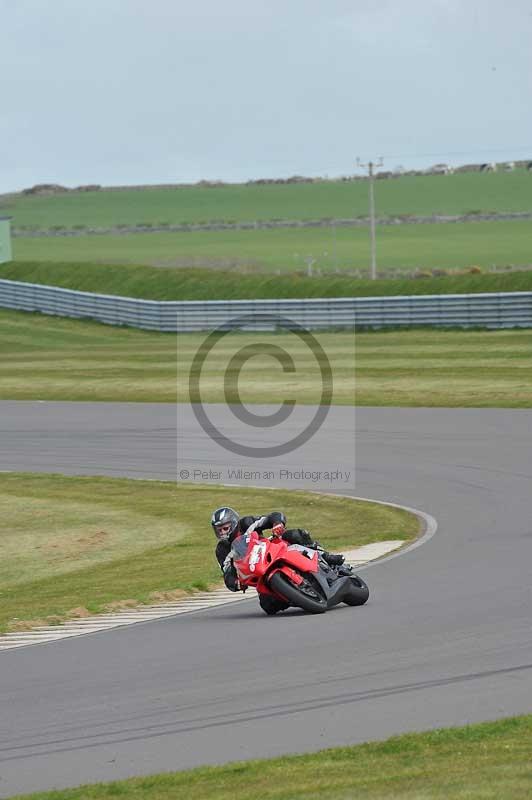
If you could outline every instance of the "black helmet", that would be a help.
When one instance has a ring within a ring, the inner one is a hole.
[[[239,515],[234,509],[227,507],[220,507],[213,512],[211,519],[211,523],[216,537],[220,540],[228,540],[237,530],[239,522]]]

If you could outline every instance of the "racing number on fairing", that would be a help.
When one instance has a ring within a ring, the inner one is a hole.
[[[267,548],[266,542],[265,542],[255,544],[251,552],[249,559],[249,567],[252,573],[255,571],[255,567],[258,562],[263,559]]]

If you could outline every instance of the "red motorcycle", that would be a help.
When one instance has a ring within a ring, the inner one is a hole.
[[[265,538],[254,531],[239,536],[233,541],[231,555],[243,591],[253,586],[258,593],[272,596],[291,606],[295,606],[312,613],[322,613],[333,606],[343,602],[352,606],[364,605],[369,596],[369,590],[365,582],[352,572],[352,568],[345,565],[334,567],[327,564],[321,556],[320,551],[299,545],[292,545],[275,535]]]

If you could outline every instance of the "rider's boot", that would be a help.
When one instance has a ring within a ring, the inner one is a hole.
[[[283,602],[272,596],[259,593],[259,604],[266,614],[270,615],[274,615],[280,611],[286,610],[289,606],[288,604]]]
[[[345,559],[343,555],[330,553],[327,551],[323,551],[321,555],[326,562],[330,566],[340,566],[344,563]]]
[[[338,572],[339,575],[343,577],[344,576],[352,576],[353,574],[353,568],[354,567],[349,564],[344,563],[343,565],[339,567]]]

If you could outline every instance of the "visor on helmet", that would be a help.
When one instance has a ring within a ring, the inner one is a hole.
[[[225,538],[231,534],[233,526],[232,522],[226,522],[215,526],[215,533],[218,538]]]

